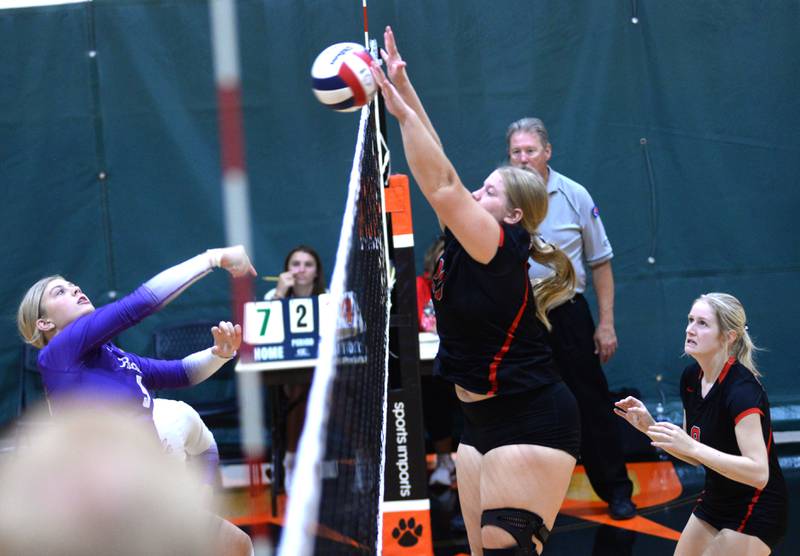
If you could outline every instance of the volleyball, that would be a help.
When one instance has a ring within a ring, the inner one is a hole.
[[[323,50],[316,58],[311,69],[313,92],[321,103],[334,110],[342,112],[349,112],[357,110],[372,100],[376,90],[376,85],[369,68],[372,58],[365,48],[357,43],[344,42],[332,45]]]

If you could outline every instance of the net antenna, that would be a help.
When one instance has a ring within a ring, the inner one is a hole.
[[[243,245],[249,254],[253,257],[248,180],[245,161],[241,103],[240,70],[236,9],[235,0],[209,0],[209,9],[215,80],[217,90],[222,171],[222,195],[226,240],[227,245]],[[250,468],[251,478],[256,477],[253,489],[261,485],[261,465],[265,459],[265,436],[260,379],[257,373],[237,373],[237,389],[240,402],[240,419],[242,446]],[[231,281],[233,313],[235,322],[243,324],[243,306],[254,297],[252,281],[248,276]],[[265,556],[271,553],[266,527],[257,524],[253,529],[254,556]],[[244,360],[252,359],[252,347],[242,343],[239,356]],[[250,513],[259,513],[254,505]],[[251,503],[255,504],[256,497],[251,496]]]
[[[390,158],[390,152],[384,137],[385,126],[382,108],[380,104],[381,94],[375,94],[373,101],[373,113],[375,120],[375,127],[377,131],[377,138],[378,162],[380,171],[383,181],[383,187],[387,185],[388,181]],[[377,40],[369,38],[367,0],[362,0],[363,17],[364,27],[364,45],[379,66],[383,66],[383,62],[379,50]]]
[[[378,98],[373,103],[362,108],[330,291],[331,311],[320,311],[320,340],[318,358],[310,393],[278,556],[301,556],[337,554],[380,554],[382,539],[381,503],[383,499],[387,403],[389,319],[390,304],[388,244],[384,194],[384,174],[389,154],[379,137]],[[366,23],[366,1],[362,0],[365,22],[365,41],[369,41]]]

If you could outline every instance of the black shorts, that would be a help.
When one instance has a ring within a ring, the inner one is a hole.
[[[471,403],[460,402],[465,420],[461,443],[476,448],[482,455],[499,446],[526,444],[543,446],[563,450],[577,459],[579,455],[580,439],[580,421],[578,408],[574,397],[564,383],[559,381],[542,387],[536,390],[508,395],[502,395]]]
[[[773,551],[786,534],[787,526],[787,517],[785,512],[781,518],[777,516],[761,516],[751,515],[740,532],[741,519],[726,518],[713,513],[700,502],[692,512],[695,516],[718,530],[728,529],[759,538]]]

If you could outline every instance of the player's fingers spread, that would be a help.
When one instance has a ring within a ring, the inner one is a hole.
[[[378,72],[375,67],[375,63],[371,64],[370,65],[369,69],[373,76],[378,87],[382,89],[382,83],[378,74]]]
[[[369,67],[378,86],[383,92],[386,97],[387,94],[386,80],[381,70],[374,64]]]

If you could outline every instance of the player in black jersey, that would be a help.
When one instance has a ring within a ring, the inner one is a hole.
[[[434,273],[432,292],[440,341],[434,372],[454,384],[466,419],[456,465],[460,499],[472,554],[492,556],[540,554],[565,495],[576,460],[579,444],[579,420],[576,402],[556,371],[547,338],[547,309],[573,295],[574,271],[566,255],[540,239],[535,231],[547,213],[547,191],[540,175],[532,171],[504,166],[491,173],[480,189],[470,194],[459,179],[405,72],[405,65],[397,51],[391,29],[384,33],[386,50],[381,52],[393,85],[374,63],[372,73],[382,90],[388,111],[399,120],[407,162],[420,188],[437,215],[445,233],[445,248]],[[527,275],[528,257],[554,268],[555,275],[532,286]]]
[[[754,346],[748,334],[744,309],[735,297],[721,292],[701,295],[694,303],[689,314],[684,350],[697,361],[685,369],[681,378],[680,392],[684,408],[684,428],[665,422],[655,422],[641,401],[630,396],[618,402],[615,412],[652,439],[652,444],[693,465],[703,465],[706,470],[705,488],[681,535],[675,554],[686,555],[714,553],[729,556],[770,554],[785,533],[787,524],[787,490],[774,448],[768,400],[753,359]]]

